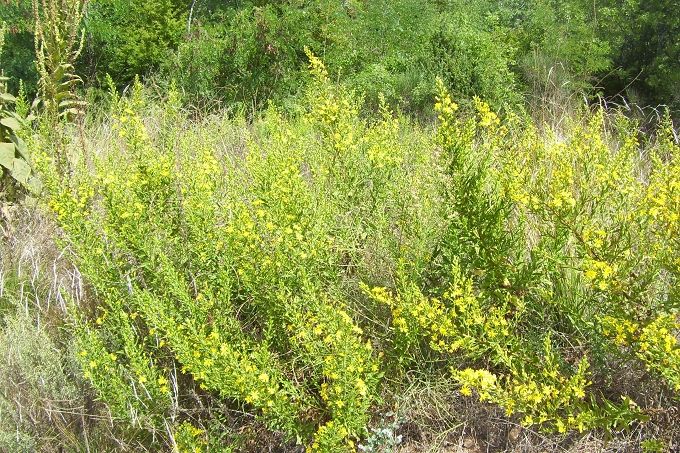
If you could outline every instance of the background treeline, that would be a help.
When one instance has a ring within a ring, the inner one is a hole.
[[[526,100],[546,103],[546,96],[584,94],[644,105],[666,104],[677,110],[680,102],[680,20],[675,1],[551,0],[342,0],[231,1],[197,0],[91,0],[84,21],[86,44],[78,69],[90,89],[105,86],[107,73],[120,89],[128,85],[136,75],[151,77],[162,85],[172,82],[194,103],[240,103],[247,107],[259,106],[271,99],[284,102],[298,92],[306,79],[304,45],[323,58],[332,76],[352,89],[365,93],[368,102],[376,104],[378,93],[384,93],[389,102],[418,113],[433,99],[432,80],[439,75],[458,97],[480,96],[496,106]],[[10,24],[3,57],[5,72],[12,75],[11,90],[23,79],[29,93],[35,91],[37,78],[34,63],[31,0],[4,0],[0,9],[0,20]]]

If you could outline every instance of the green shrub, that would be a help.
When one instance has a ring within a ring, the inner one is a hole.
[[[523,67],[523,72],[529,83],[545,81],[549,71],[564,71],[571,90],[590,88],[596,74],[611,67],[611,53],[608,39],[599,35],[598,31],[597,12],[591,3],[579,1],[554,2],[542,0],[534,0],[524,12],[525,17],[521,19],[521,34],[518,40],[521,52],[520,63]]]
[[[610,77],[605,78],[603,82],[608,94],[626,95],[634,101],[642,103],[664,104],[676,109],[680,108],[680,49],[677,37],[680,32],[680,20],[675,12],[676,5],[671,1],[664,0],[643,2],[638,0],[625,2],[606,2],[602,10],[599,33],[603,39],[608,39],[612,44],[613,50],[612,55],[615,71]],[[626,23],[630,26],[618,28],[612,33],[612,23]]]
[[[238,102],[248,107],[265,105],[268,99],[280,100],[298,92],[306,78],[304,68],[305,64],[304,45],[319,49],[327,36],[322,24],[325,16],[321,11],[331,8],[327,13],[335,18],[326,27],[333,29],[340,26],[336,19],[344,10],[338,2],[319,2],[307,3],[295,1],[288,1],[259,5],[247,4],[227,8],[201,28],[197,28],[187,41],[181,44],[173,59],[165,68],[166,77],[177,81],[179,87],[190,96],[224,99],[229,103]]]
[[[330,74],[348,88],[364,95],[367,105],[377,110],[381,94],[389,104],[417,112],[430,104],[434,95],[431,80],[440,75],[462,96],[481,95],[498,105],[518,100],[514,77],[510,70],[512,62],[510,48],[499,44],[500,33],[493,24],[460,5],[439,7],[433,2],[400,1],[354,2],[342,3],[326,1],[309,3],[293,1],[226,8],[202,26],[199,22],[189,40],[181,44],[173,59],[164,68],[165,78],[177,80],[179,88],[189,95],[263,105],[267,99],[282,101],[299,92],[307,81],[303,48],[307,46],[324,57]]]
[[[499,108],[505,102],[514,103],[518,101],[515,76],[511,71],[512,59],[512,49],[502,44],[500,30],[485,30],[483,20],[469,18],[463,13],[458,12],[446,14],[442,17],[438,27],[431,40],[431,48],[427,63],[431,68],[431,74],[441,77],[457,96],[468,100],[478,95]]]
[[[110,74],[119,86],[132,82],[136,75],[144,76],[161,64],[179,44],[185,29],[187,9],[186,3],[172,0],[142,0],[127,1],[115,0],[96,0],[90,2],[84,24],[87,35],[83,73],[95,77],[102,83],[105,75]]]
[[[68,413],[83,403],[82,382],[74,374],[76,367],[67,368],[69,364],[73,365],[73,357],[69,357],[68,352],[60,350],[46,330],[35,325],[37,321],[19,310],[16,315],[7,315],[0,330],[0,415],[0,449],[7,451],[58,451],[53,444],[54,438],[59,438],[62,445],[76,449],[83,447],[86,441],[76,427],[80,421],[77,413]]]
[[[140,88],[118,107],[116,127],[118,152],[97,157],[95,174],[80,169],[75,179],[59,181],[53,172],[47,179],[51,192],[50,203],[75,250],[76,261],[101,301],[94,319],[78,319],[76,333],[82,369],[117,418],[127,418],[129,424],[162,436],[162,422],[177,395],[195,389],[256,414],[268,427],[323,451],[344,449],[363,436],[377,392],[380,372],[376,353],[351,314],[351,307],[343,294],[340,259],[358,260],[351,242],[363,210],[345,224],[336,218],[335,203],[345,208],[354,205],[362,192],[378,201],[386,199],[386,187],[351,187],[364,175],[372,174],[389,182],[400,155],[385,155],[381,145],[397,143],[398,124],[389,117],[373,126],[361,126],[351,99],[335,91],[322,76],[312,109],[302,120],[288,124],[272,110],[257,127],[260,131],[244,138],[249,145],[244,156],[214,155],[214,144],[201,128],[181,133],[175,123],[181,120],[172,104],[167,107],[163,130],[154,137],[142,120],[143,100]],[[329,185],[340,183],[336,201],[326,208],[319,207]],[[312,187],[299,169],[307,166],[318,182]],[[235,126],[222,122],[207,127],[223,132]],[[95,214],[93,201],[101,196],[101,216]],[[324,133],[321,145],[315,145],[317,127]],[[148,261],[151,267],[135,265],[128,259]],[[367,222],[361,230],[370,235],[374,226]],[[172,377],[175,369],[187,375]],[[179,143],[177,150],[164,143]],[[169,381],[180,387],[171,391]],[[406,142],[399,153],[406,155]],[[353,135],[338,136],[354,129]]]
[[[113,428],[111,422],[96,401],[94,393],[84,380],[77,364],[72,335],[64,326],[65,306],[64,299],[79,300],[78,281],[73,268],[65,262],[52,239],[53,224],[34,208],[16,204],[9,209],[5,203],[2,207],[2,236],[0,240],[0,450],[16,452],[42,451],[55,453],[62,450],[75,451],[103,451],[110,448]]]
[[[11,92],[19,92],[19,81],[23,80],[28,94],[32,96],[36,93],[38,76],[34,63],[35,54],[34,50],[32,0],[11,0],[4,2],[0,12],[0,23],[10,24],[5,35],[5,45],[1,56],[2,62],[2,68],[6,74],[11,74],[14,78],[8,82],[8,87]]]
[[[169,447],[180,438],[182,445],[236,448],[237,434],[224,423],[209,429],[215,417],[205,406],[219,405],[252,415],[260,426],[318,451],[352,451],[368,434],[367,426],[382,397],[397,391],[407,372],[447,374],[458,393],[500,406],[513,420],[551,432],[621,429],[648,418],[649,407],[639,389],[613,380],[619,358],[646,383],[676,392],[678,369],[677,319],[679,155],[669,119],[642,155],[636,126],[622,117],[597,112],[568,127],[569,135],[541,135],[528,119],[511,113],[503,119],[477,97],[464,115],[440,82],[435,107],[439,117],[437,132],[393,115],[382,101],[377,118],[361,118],[362,102],[335,83],[319,59],[309,52],[312,79],[302,104],[287,117],[272,107],[248,126],[241,120],[214,116],[190,125],[181,112],[178,93],[172,92],[162,108],[150,104],[140,85],[126,98],[114,101],[114,119],[91,163],[75,153],[71,156],[74,172],[63,176],[54,170],[48,143],[41,143],[41,165],[49,195],[47,203],[63,231],[61,239],[90,286],[89,296],[98,302],[91,310],[74,308],[73,332],[81,370],[130,437],[143,446],[153,439]],[[184,397],[195,394],[204,406]],[[224,436],[215,445],[213,433]]]

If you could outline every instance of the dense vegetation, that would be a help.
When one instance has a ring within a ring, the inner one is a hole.
[[[252,2],[76,0],[10,0],[0,4],[0,67],[7,76],[0,79],[0,451],[449,451],[457,444],[462,451],[671,451],[680,448],[677,414],[680,391],[680,145],[673,122],[680,80],[679,18],[669,2],[382,0]],[[623,21],[636,25],[614,33],[611,24]]]

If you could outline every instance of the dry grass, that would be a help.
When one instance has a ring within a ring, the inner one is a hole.
[[[520,426],[516,419],[507,417],[498,408],[460,396],[451,386],[449,378],[418,375],[406,376],[404,390],[394,397],[393,403],[396,414],[390,419],[397,425],[396,435],[401,436],[401,443],[396,449],[379,451],[393,451],[401,453],[479,453],[490,452],[535,453],[623,453],[643,451],[641,444],[648,439],[662,440],[670,452],[680,451],[680,428],[678,424],[680,409],[677,403],[660,393],[650,391],[657,399],[653,407],[662,407],[647,424],[634,426],[629,430],[616,433],[591,432],[560,435],[547,434]]]

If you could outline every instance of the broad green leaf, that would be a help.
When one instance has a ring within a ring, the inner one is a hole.
[[[21,138],[15,137],[13,141],[15,145],[16,151],[25,161],[30,162],[30,157],[27,145],[26,144]]]
[[[35,207],[36,207],[38,203],[38,199],[35,197],[30,196],[26,195],[23,201],[24,205],[30,208]]]
[[[15,131],[19,130],[21,126],[19,122],[15,118],[7,117],[8,118],[4,118],[0,119],[0,124],[1,124],[6,127]]]
[[[62,115],[71,115],[75,116],[84,115],[84,113],[82,110],[74,108],[71,108],[64,111],[63,111]]]
[[[0,93],[0,100],[10,103],[14,103],[16,102],[16,98],[12,95],[8,93]]]
[[[0,165],[11,171],[12,167],[13,161],[15,157],[15,147],[14,143],[0,142]]]
[[[65,65],[59,65],[53,75],[54,80],[61,80],[66,70],[67,69],[63,66]]]
[[[34,176],[30,177],[25,185],[28,190],[35,194],[39,194],[41,191],[43,186],[41,181],[38,177]]]
[[[11,173],[12,177],[20,183],[25,186],[26,186],[30,177],[31,171],[31,167],[22,159],[15,158],[13,161]]]

